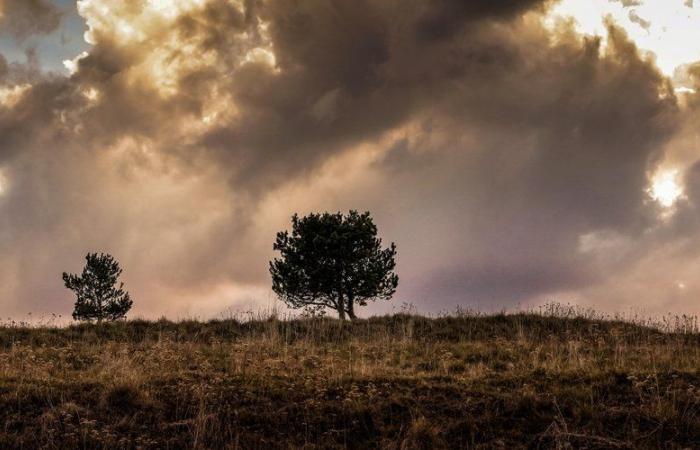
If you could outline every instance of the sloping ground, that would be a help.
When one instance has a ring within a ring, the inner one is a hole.
[[[208,322],[190,321],[173,322],[166,320],[153,321],[135,320],[98,325],[92,324],[80,324],[67,327],[50,327],[0,326],[0,348],[19,343],[29,345],[67,345],[74,342],[95,344],[106,342],[139,343],[166,339],[176,342],[209,343],[213,341],[234,341],[248,338],[271,337],[283,339],[288,343],[300,340],[321,343],[336,343],[350,340],[403,339],[455,342],[470,340],[515,339],[541,340],[560,339],[596,340],[600,339],[631,342],[663,342],[680,339],[700,343],[697,317],[679,317],[645,325],[619,320],[603,320],[590,313],[592,318],[579,316],[565,317],[528,313],[510,314],[449,316],[434,318],[404,314],[377,317],[342,323],[334,319],[312,319],[280,320],[274,317],[257,320],[213,320]],[[660,326],[671,332],[661,332]]]
[[[4,426],[0,431],[0,448],[392,448],[700,448],[700,338],[696,332],[668,333],[627,323],[521,314],[431,319],[406,315],[368,319],[349,324],[327,319],[287,321],[148,322],[142,321],[52,329],[0,328],[0,412]]]

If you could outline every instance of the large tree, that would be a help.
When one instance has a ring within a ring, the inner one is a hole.
[[[278,232],[273,248],[281,253],[281,257],[270,262],[273,291],[291,308],[304,308],[319,311],[329,308],[336,310],[340,319],[355,318],[355,304],[364,306],[371,300],[392,298],[398,284],[398,276],[394,273],[396,249],[394,242],[387,248],[382,248],[381,239],[377,237],[377,229],[368,211],[360,215],[357,211],[351,211],[346,215],[336,213],[310,214],[300,219],[296,214],[292,217],[292,231]]]
[[[124,291],[122,282],[117,288],[117,281],[122,272],[117,261],[109,254],[88,253],[86,257],[86,264],[81,275],[63,273],[63,279],[66,287],[76,293],[76,301],[73,316],[75,320],[100,322],[104,320],[113,321],[124,317],[133,304],[128,292]]]

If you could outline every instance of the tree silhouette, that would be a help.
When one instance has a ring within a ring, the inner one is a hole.
[[[347,217],[340,213],[313,214],[300,218],[295,214],[292,218],[292,232],[284,231],[278,233],[273,248],[281,252],[281,258],[270,262],[273,291],[290,307],[322,311],[326,308],[332,308],[337,311],[340,319],[355,318],[354,304],[364,306],[371,300],[392,298],[398,284],[398,277],[394,272],[396,247],[394,243],[382,250],[381,241],[377,236],[377,229],[368,211],[359,215],[357,211],[350,211]]]
[[[109,254],[87,253],[86,258],[86,263],[81,276],[73,274],[63,273],[63,279],[66,287],[74,291],[77,297],[73,314],[74,320],[89,321],[95,320],[99,323],[104,320],[113,321],[124,317],[133,304],[128,292],[123,291],[123,282],[116,288],[117,280],[122,271],[117,261]]]

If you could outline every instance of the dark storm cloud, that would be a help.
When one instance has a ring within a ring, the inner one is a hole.
[[[427,310],[465,301],[492,301],[503,306],[562,291],[582,290],[615,276],[609,268],[625,266],[626,260],[603,254],[612,245],[627,245],[658,224],[658,208],[647,201],[647,181],[680,124],[680,108],[671,86],[612,23],[606,47],[599,38],[584,38],[565,24],[553,30],[543,26],[541,14],[551,2],[506,0],[483,2],[404,0],[246,2],[208,1],[204,6],[178,10],[170,23],[143,1],[89,0],[82,4],[93,46],[68,79],[41,75],[24,92],[0,106],[0,175],[8,181],[0,199],[1,293],[18,301],[7,310],[31,307],[66,311],[68,303],[57,276],[70,261],[79,264],[85,251],[108,250],[124,263],[138,307],[146,314],[197,312],[197,296],[211,298],[219,287],[266,290],[270,240],[293,212],[307,209],[371,208],[389,239],[398,243],[403,296]],[[323,185],[334,163],[364,168],[331,189]],[[200,308],[208,312],[227,305],[215,302]]]
[[[656,209],[649,205],[645,190],[647,178],[661,154],[662,146],[674,131],[678,112],[671,87],[651,64],[643,60],[621,32],[611,26],[609,48],[603,51],[599,40],[576,37],[540,52],[547,44],[536,34],[525,40],[525,29],[512,41],[496,34],[483,35],[492,53],[511,56],[465,63],[458,78],[451,80],[440,112],[428,111],[425,121],[439,126],[424,125],[419,132],[423,137],[410,147],[402,138],[389,150],[386,162],[392,170],[386,191],[394,193],[390,201],[408,202],[403,208],[434,216],[437,222],[448,220],[454,224],[447,233],[434,234],[435,222],[424,225],[405,220],[396,240],[411,242],[417,238],[432,241],[436,250],[445,236],[455,236],[448,253],[444,254],[427,283],[415,288],[426,298],[428,290],[438,294],[434,297],[452,299],[514,301],[567,288],[574,289],[611,275],[597,272],[590,264],[592,255],[579,252],[580,237],[603,229],[637,237],[656,221]],[[419,260],[427,255],[424,250],[408,267],[421,267],[403,278],[408,285],[426,274]]]
[[[239,120],[213,130],[203,138],[202,144],[209,148],[220,148],[223,158],[235,158],[242,183],[251,185],[261,179],[266,184],[283,180],[291,172],[308,170],[324,158],[346,146],[377,135],[405,120],[427,101],[433,101],[434,88],[444,95],[443,86],[460,77],[468,64],[510,64],[509,48],[500,48],[481,41],[470,49],[469,40],[478,40],[483,28],[508,20],[529,9],[539,9],[549,2],[535,1],[463,2],[453,1],[426,2],[422,1],[387,2],[369,1],[339,2],[312,1],[297,3],[269,2],[260,7],[261,18],[269,23],[269,31],[277,59],[277,71],[265,65],[247,64],[235,71],[231,88],[234,100],[245,112]],[[462,61],[451,62],[460,52],[464,53]],[[260,172],[268,170],[270,177],[260,177]]]
[[[19,40],[23,40],[29,36],[35,34],[46,34],[52,32],[59,26],[62,14],[58,7],[49,0],[0,0],[0,34],[7,34]]]
[[[493,19],[507,19],[535,8],[541,8],[549,2],[541,0],[506,0],[490,2],[479,1],[475,2],[467,2],[455,0],[440,0],[432,3],[415,6],[420,12],[415,24],[415,28],[418,37],[431,40],[436,39],[447,38],[470,24],[474,20],[479,21]]]
[[[620,30],[611,25],[609,49],[602,51],[600,40],[564,34],[554,46],[547,31],[520,18],[507,24],[492,20],[497,15],[493,9],[468,26],[469,14],[459,15],[458,26],[447,26],[445,34],[425,39],[426,17],[442,17],[443,4],[437,13],[414,2],[404,9],[368,2],[342,5],[307,2],[304,8],[286,9],[279,4],[267,11],[281,75],[264,66],[245,67],[236,82],[235,98],[248,114],[207,136],[206,147],[219,146],[226,156],[249,163],[246,170],[254,179],[239,180],[249,187],[259,180],[269,187],[276,177],[283,179],[314,167],[316,163],[353,143],[369,139],[410,119],[438,121],[451,127],[439,130],[455,141],[436,149],[421,149],[442,163],[439,179],[450,173],[450,185],[423,173],[424,157],[406,174],[406,185],[394,188],[416,200],[415,211],[436,200],[444,207],[435,214],[452,213],[452,219],[475,231],[454,243],[455,248],[466,247],[460,261],[447,254],[444,261],[463,266],[462,279],[480,280],[454,285],[445,279],[443,266],[435,269],[440,280],[429,284],[468,297],[492,292],[502,300],[576,287],[593,276],[585,272],[586,255],[578,255],[579,236],[598,230],[616,230],[637,235],[653,222],[653,211],[645,206],[648,174],[660,156],[662,145],[672,133],[677,112],[672,88],[649,61],[645,61]],[[430,187],[437,199],[426,198],[411,189],[417,184]],[[514,259],[508,267],[519,276],[504,277],[498,261]],[[478,144],[463,145],[465,133],[477,136]],[[430,236],[430,230],[414,230],[416,235]]]

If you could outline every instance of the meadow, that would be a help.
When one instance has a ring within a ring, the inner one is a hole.
[[[463,311],[431,319],[408,313],[346,322],[323,318],[282,319],[276,316],[176,322],[135,320],[102,324],[83,324],[59,327],[7,323],[0,330],[0,448],[94,449],[323,448],[369,449],[493,448],[682,449],[700,448],[700,335],[695,317],[671,317],[657,321],[611,317],[555,306],[540,311],[486,315]]]

